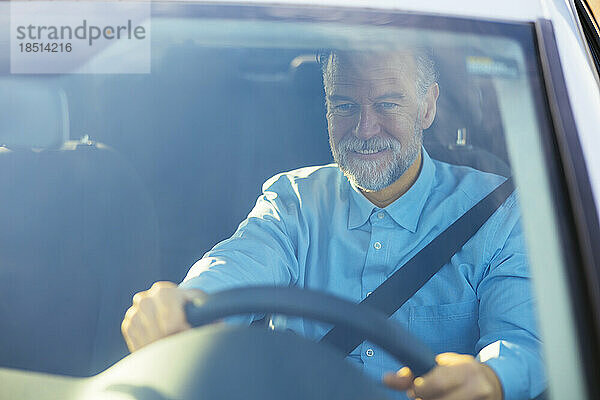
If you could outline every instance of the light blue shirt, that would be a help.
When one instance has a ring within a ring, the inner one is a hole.
[[[244,285],[288,285],[325,291],[359,303],[401,266],[457,219],[502,182],[504,177],[432,160],[424,150],[422,167],[418,179],[408,191],[393,203],[382,209],[375,206],[353,187],[335,164],[303,168],[274,176],[263,185],[263,192],[253,209],[231,238],[219,243],[191,268],[182,286],[211,292]],[[502,384],[506,400],[533,398],[545,387],[540,341],[536,324],[530,278],[516,194],[512,194],[485,224],[448,263],[391,317],[430,346],[435,353],[452,352],[472,354],[495,370]],[[379,381],[386,372],[403,367],[378,347],[366,341],[348,357],[367,373]],[[273,324],[279,329],[289,329],[316,340],[323,336],[331,326],[295,318],[274,315]],[[395,392],[395,398],[404,399],[404,393]]]

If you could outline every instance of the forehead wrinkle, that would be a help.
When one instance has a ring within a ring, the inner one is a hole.
[[[386,67],[384,68],[369,68],[361,70],[359,69],[352,69],[348,70],[344,68],[337,68],[332,71],[331,70],[330,79],[335,82],[337,80],[352,82],[359,81],[387,81],[385,80],[393,81],[412,80],[416,79],[416,74],[412,71],[408,69],[396,68],[390,68]]]
[[[350,74],[365,75],[387,73],[398,74],[403,75],[409,73],[415,72],[415,60],[414,55],[410,54],[388,53],[379,54],[374,52],[370,57],[364,54],[356,56],[342,53],[331,60],[331,65],[333,74],[341,72],[345,74],[350,73]]]
[[[354,98],[358,95],[370,101],[373,101],[377,99],[393,93],[398,97],[397,94],[401,94],[403,96],[407,96],[407,90],[400,80],[393,78],[383,78],[379,79],[363,80],[353,82],[335,82],[335,79],[331,87],[331,91],[327,96],[338,96],[350,98]]]
[[[342,73],[347,73],[354,74],[360,76],[386,75],[397,76],[405,76],[411,73],[412,69],[406,64],[395,64],[391,65],[385,65],[375,66],[371,65],[353,66],[347,69],[350,71],[344,71],[344,68],[340,68]]]
[[[366,79],[367,78],[345,78],[341,80],[336,80],[337,77],[333,76],[332,83],[336,86],[353,86],[355,87],[365,83],[374,83],[389,86],[393,86],[404,83],[403,81],[396,77],[378,77]]]
[[[414,62],[414,57],[410,54],[374,54],[370,57],[365,57],[365,54],[354,57],[342,53],[331,60],[324,76],[325,90],[328,96],[335,94],[351,97],[346,91],[362,97],[375,98],[390,92],[401,92],[411,97],[414,91],[416,95],[416,87],[417,77]]]
[[[359,89],[364,87],[393,88],[397,91],[411,85],[416,84],[416,76],[410,77],[397,70],[395,74],[390,74],[388,69],[382,70],[385,73],[379,73],[372,71],[365,72],[358,74],[356,73],[348,74],[338,70],[333,72],[326,81],[326,86],[330,86],[332,90],[337,87],[353,89]]]

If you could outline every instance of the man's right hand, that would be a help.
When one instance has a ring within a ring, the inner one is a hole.
[[[175,283],[164,281],[153,283],[151,289],[134,294],[133,304],[127,311],[121,326],[122,333],[129,349],[132,352],[159,339],[191,328],[185,317],[184,305],[192,299],[206,295],[201,290],[179,288]]]

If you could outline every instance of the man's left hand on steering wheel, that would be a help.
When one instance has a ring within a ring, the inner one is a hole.
[[[401,391],[406,391],[409,397],[426,400],[502,400],[503,396],[501,385],[494,371],[487,365],[479,362],[471,355],[452,353],[444,353],[436,356],[437,367],[421,377],[414,377],[411,370],[407,367],[402,368],[396,373],[388,373],[384,378],[384,382],[388,387]]]

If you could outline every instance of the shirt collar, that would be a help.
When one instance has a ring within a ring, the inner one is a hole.
[[[384,208],[397,224],[414,233],[416,231],[419,219],[432,187],[435,173],[435,165],[423,147],[422,150],[423,158],[421,170],[417,179],[407,192],[391,204]],[[349,183],[350,201],[349,206],[348,229],[356,229],[366,223],[376,206],[367,199],[355,185]]]

